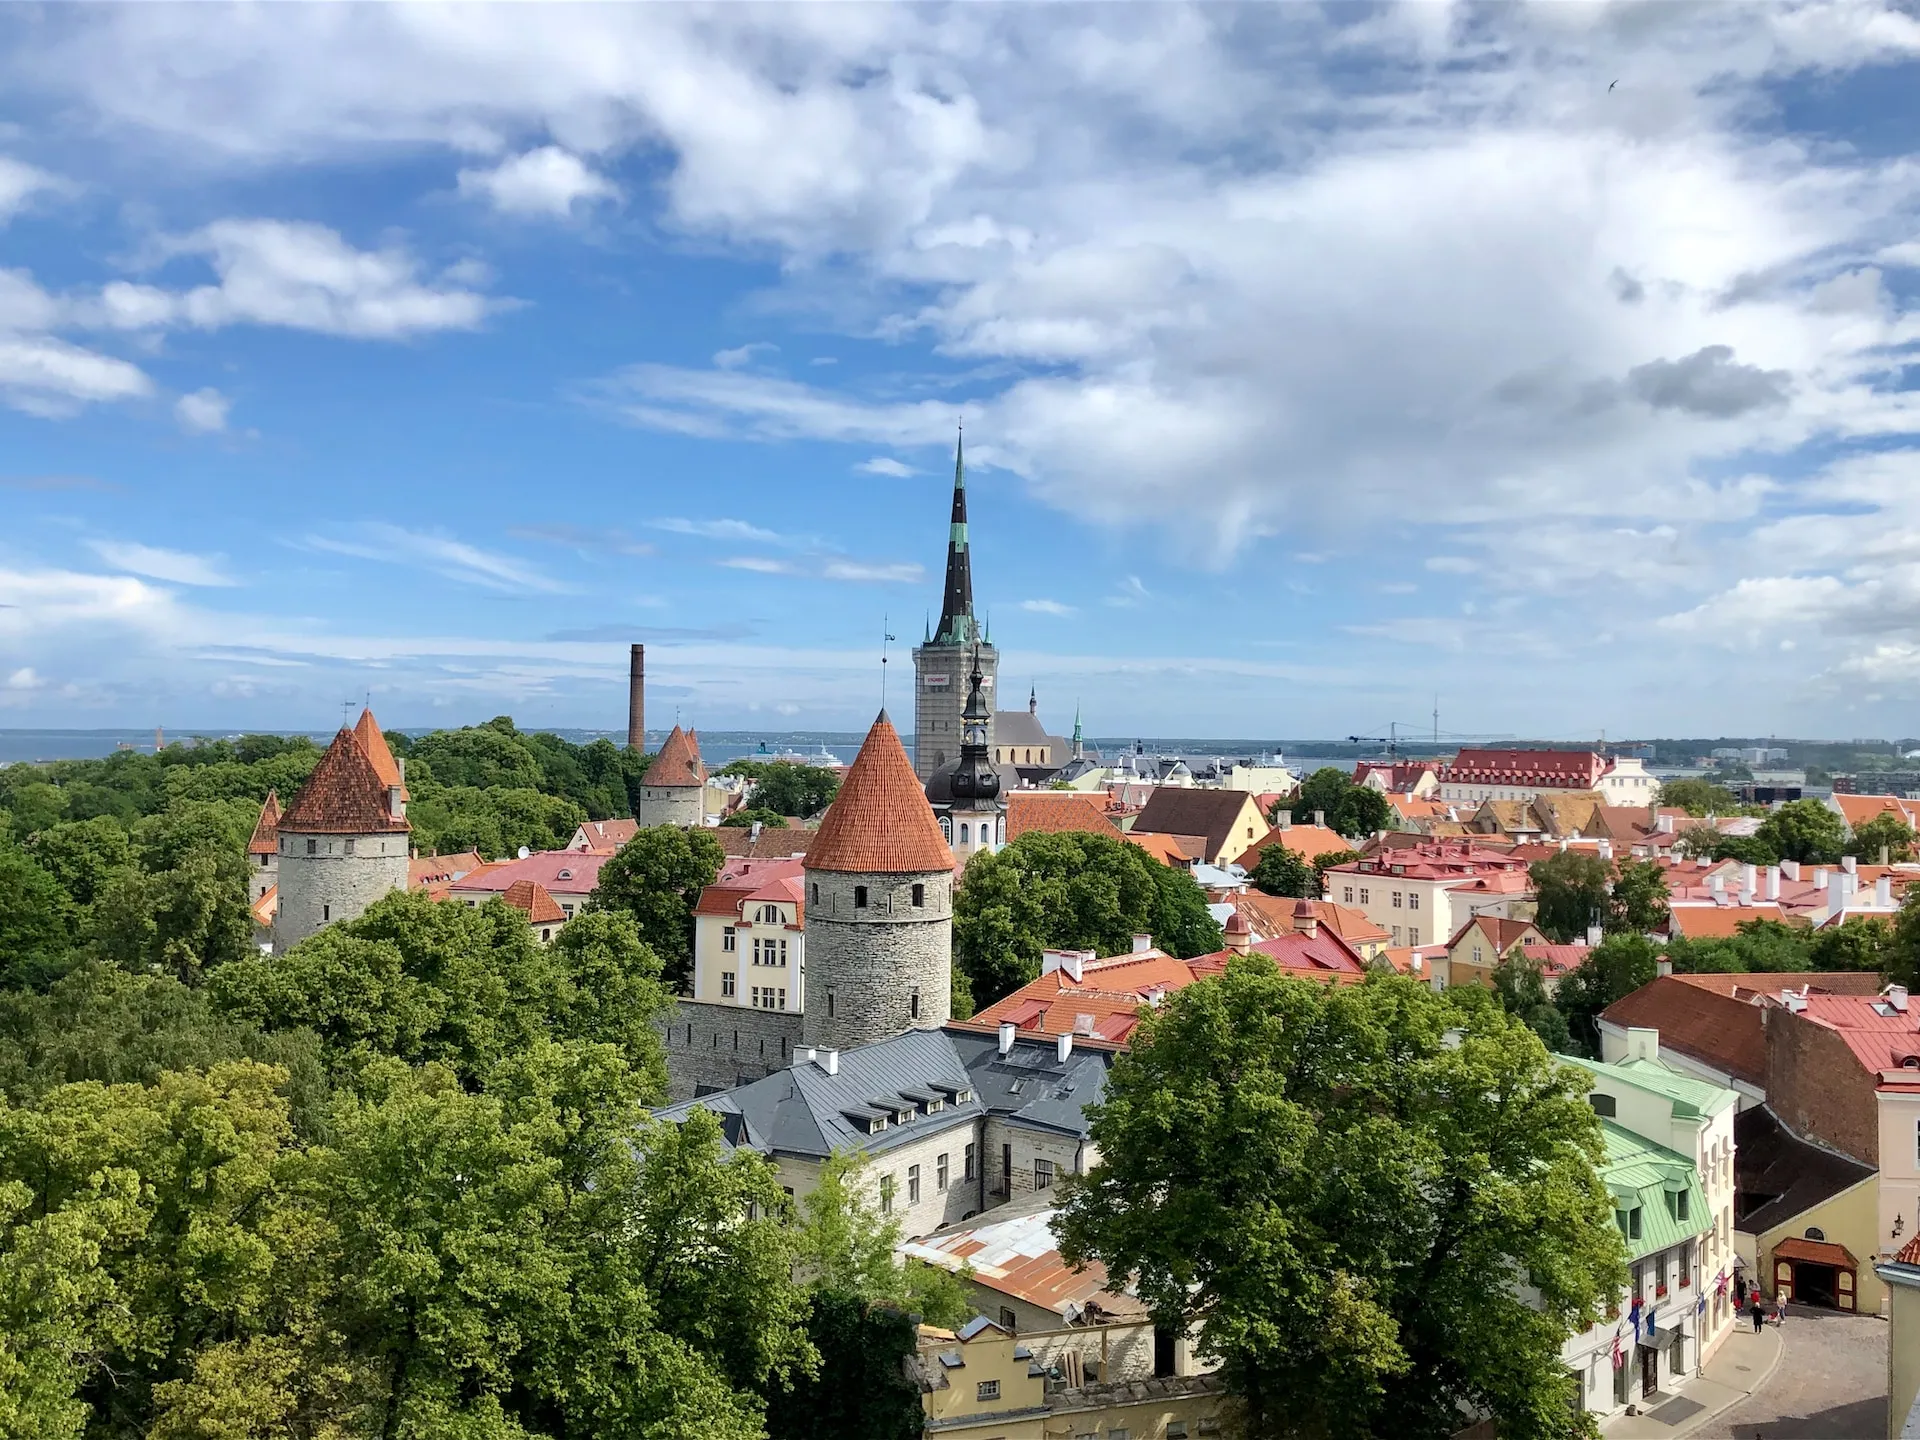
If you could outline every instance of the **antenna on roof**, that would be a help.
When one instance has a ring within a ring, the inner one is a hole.
[[[890,632],[890,616],[883,612],[883,641],[881,661],[881,709],[885,711],[887,696],[887,668],[888,660],[887,645],[898,638]]]
[[[343,711],[341,728],[348,728],[352,704],[351,698],[341,701]]]

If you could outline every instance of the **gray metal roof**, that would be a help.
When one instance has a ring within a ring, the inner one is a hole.
[[[654,1112],[676,1123],[698,1105],[721,1116],[725,1143],[767,1153],[823,1158],[837,1150],[877,1153],[991,1113],[1012,1124],[1083,1139],[1087,1131],[1086,1108],[1103,1098],[1112,1053],[1078,1047],[1061,1063],[1054,1037],[1040,1043],[1020,1038],[1006,1057],[998,1053],[997,1035],[962,1031],[912,1031],[882,1042],[840,1052],[835,1076],[816,1058],[732,1089]],[[968,1091],[967,1101],[946,1100],[942,1109],[870,1135],[854,1118],[910,1108],[915,1097]]]

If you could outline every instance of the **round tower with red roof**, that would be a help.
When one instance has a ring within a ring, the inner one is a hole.
[[[955,860],[889,717],[881,711],[804,858],[807,973],[803,1042],[814,1047],[845,1049],[884,1040],[913,1029],[938,1028],[950,1018],[952,897]]]
[[[403,774],[369,708],[353,728],[342,728],[277,824],[278,905],[273,925],[273,944],[280,952],[331,923],[356,918],[385,893],[408,886],[410,832]]]
[[[644,774],[636,819],[644,829],[662,825],[693,827],[704,824],[707,774],[702,763],[695,732],[675,725]]]

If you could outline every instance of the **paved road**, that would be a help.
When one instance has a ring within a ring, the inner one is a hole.
[[[1886,1433],[1886,1372],[1889,1325],[1878,1319],[1792,1306],[1781,1336],[1786,1346],[1780,1364],[1759,1391],[1693,1433],[1695,1440],[1880,1440]]]

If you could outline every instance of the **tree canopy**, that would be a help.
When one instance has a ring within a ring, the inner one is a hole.
[[[602,865],[589,910],[620,911],[632,917],[640,939],[660,957],[668,986],[679,988],[689,981],[692,972],[693,914],[700,892],[714,881],[725,858],[718,842],[702,830],[659,825],[641,830]]]
[[[1464,1413],[1489,1412],[1503,1436],[1554,1437],[1580,1433],[1559,1351],[1566,1334],[1592,1322],[1626,1280],[1625,1250],[1595,1167],[1603,1155],[1600,1123],[1585,1101],[1586,1079],[1555,1063],[1530,1031],[1484,994],[1441,993],[1393,976],[1338,989],[1282,977],[1264,956],[1234,959],[1222,977],[1177,991],[1135,1031],[1131,1052],[1117,1059],[1091,1129],[1101,1162],[1067,1194],[1059,1226],[1064,1254],[1134,1276],[1158,1323],[1184,1331],[1205,1317],[1199,1345],[1218,1361],[1255,1434],[1448,1436]]]
[[[1779,859],[1796,861],[1803,864],[1829,864],[1838,862],[1846,848],[1845,822],[1822,801],[1810,798],[1788,802],[1775,810],[1763,820],[1754,838],[1773,852]]]
[[[769,811],[779,816],[812,817],[824,811],[838,792],[841,774],[833,769],[787,761],[766,761],[743,759],[732,762],[723,768],[721,774],[746,776],[753,781],[747,797],[747,806],[757,810]]]
[[[1272,896],[1315,899],[1322,898],[1321,877],[1307,860],[1283,844],[1275,842],[1264,849],[1248,879],[1262,892]]]
[[[1336,767],[1321,767],[1305,778],[1282,808],[1291,807],[1295,822],[1311,821],[1317,811],[1323,813],[1325,826],[1350,839],[1363,839],[1392,826],[1393,809],[1382,793],[1354,782],[1349,773]]]
[[[974,855],[955,900],[953,953],[956,968],[967,976],[975,1004],[987,1005],[1038,975],[1041,953],[1046,948],[1083,948],[1108,956],[1128,950],[1135,934],[1150,934],[1161,949],[1184,958],[1219,950],[1223,934],[1206,907],[1205,894],[1188,873],[1161,864],[1141,848],[1121,839],[1079,832],[1027,832],[995,852]]]

